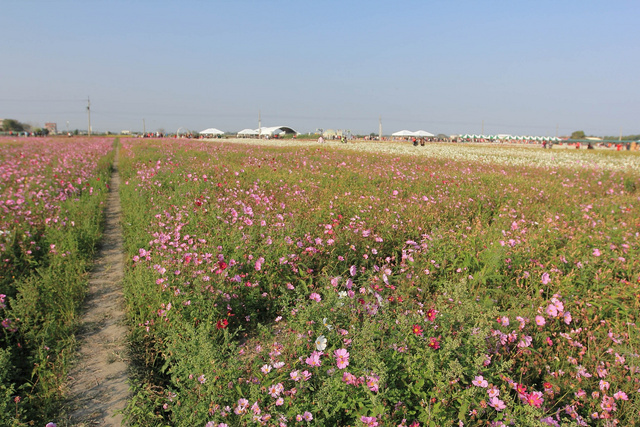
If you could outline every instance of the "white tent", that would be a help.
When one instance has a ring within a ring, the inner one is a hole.
[[[209,128],[199,132],[199,134],[206,135],[220,135],[224,134],[224,132],[218,129],[214,128]]]
[[[242,130],[237,133],[238,136],[249,136],[258,135],[258,130],[250,129],[247,128]]]
[[[263,136],[270,136],[279,135],[285,133],[281,128],[282,127],[263,127],[259,129],[259,134]]]
[[[413,132],[414,136],[423,137],[432,137],[436,135],[423,130],[417,130],[419,131]]]
[[[392,136],[415,136],[415,133],[408,130],[404,130],[393,133],[392,132]]]

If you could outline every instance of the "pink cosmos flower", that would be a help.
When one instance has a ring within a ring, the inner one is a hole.
[[[546,309],[546,314],[550,317],[554,318],[558,316],[558,312],[556,306],[550,303]]]
[[[482,377],[484,376],[476,376],[472,382],[472,384],[476,386],[485,388],[488,387],[488,382]]]
[[[525,348],[530,346],[532,342],[532,338],[531,336],[527,336],[525,335],[524,337],[523,335],[517,345],[517,347],[521,348]]]
[[[377,427],[379,424],[376,417],[371,417],[361,416],[361,422],[366,426],[373,427]]]
[[[366,386],[373,392],[378,392],[379,388],[379,378],[377,375],[373,374],[372,376],[367,376]]]
[[[547,284],[551,281],[550,278],[549,274],[545,272],[545,273],[542,274],[541,280],[542,284],[546,285]]]
[[[501,411],[506,408],[506,406],[504,402],[497,397],[492,397],[489,402],[489,406],[493,407],[496,411]]]
[[[300,372],[297,370],[290,372],[290,377],[292,380],[297,382],[298,381],[301,379]]]
[[[570,312],[564,312],[563,316],[564,322],[564,323],[568,325],[570,324],[572,320],[572,316],[571,316]]]
[[[615,411],[617,406],[613,397],[611,397],[604,395],[602,401],[600,405],[603,410],[607,412],[611,412]]]
[[[307,411],[305,411],[303,415],[303,419],[306,421],[309,421],[313,420],[313,417],[311,413]]]
[[[320,356],[323,354],[320,352],[314,351],[305,361],[308,365],[316,367],[317,366],[321,366]]]
[[[356,385],[357,381],[357,378],[352,374],[348,372],[344,372],[343,377],[344,378],[342,378],[345,383],[351,385]]]
[[[314,292],[310,294],[309,299],[313,300],[317,302],[320,302],[321,300],[321,296],[319,294]]]
[[[595,248],[594,249],[592,255],[596,257],[597,257],[601,256],[601,253],[599,249]]]
[[[498,396],[499,396],[500,392],[498,388],[494,386],[491,386],[493,387],[487,389],[487,392],[490,398],[494,398]]]
[[[336,358],[337,366],[339,369],[343,369],[347,367],[349,364],[349,354],[347,350],[345,349],[339,349],[334,351],[334,355]]]
[[[628,397],[625,392],[621,391],[617,391],[613,396],[616,400],[623,400],[627,401],[628,399]]]
[[[534,391],[527,396],[527,403],[531,406],[538,408],[540,408],[542,404],[544,401],[542,392],[536,391]]]
[[[261,412],[261,410],[257,402],[257,401],[251,406],[251,410],[255,413],[253,414],[259,415]]]
[[[540,326],[544,326],[546,323],[546,321],[544,317],[539,315],[535,317],[535,321],[536,325]]]

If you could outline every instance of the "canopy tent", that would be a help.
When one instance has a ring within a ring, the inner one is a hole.
[[[393,133],[392,132],[392,136],[414,136],[414,133],[408,130],[404,130],[400,131],[397,132]]]
[[[276,135],[289,134],[299,134],[294,129],[286,126],[277,126],[275,127],[262,127],[258,129],[244,129],[237,133],[238,136],[267,136],[271,137]]]
[[[279,135],[284,133],[286,132],[280,128],[282,127],[263,127],[258,130],[260,135],[265,136],[270,136]]]
[[[247,128],[242,130],[237,133],[238,136],[249,136],[258,135],[258,130],[250,129]]]
[[[224,133],[224,132],[218,129],[214,128],[209,128],[199,132],[199,134],[204,135],[223,135]]]
[[[391,134],[393,135],[391,136],[396,136],[405,137],[409,136],[420,137],[431,137],[436,136],[433,134],[423,130],[413,131],[406,130],[402,130]]]
[[[414,132],[414,135],[420,137],[432,137],[436,135],[423,130],[417,130],[419,131]]]

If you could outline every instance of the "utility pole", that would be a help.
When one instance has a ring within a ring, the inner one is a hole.
[[[88,104],[87,108],[88,114],[88,136],[91,136],[91,116],[90,103],[90,99],[88,96]]]
[[[379,141],[382,141],[382,127],[381,116],[380,114],[379,121]]]

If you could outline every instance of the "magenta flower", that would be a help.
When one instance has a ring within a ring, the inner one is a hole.
[[[313,300],[317,302],[320,302],[321,300],[321,296],[317,293],[314,292],[310,294],[309,299]]]
[[[550,278],[549,274],[545,272],[545,273],[542,274],[541,280],[542,284],[546,285],[547,284],[551,281]]]
[[[307,411],[305,411],[303,415],[303,419],[306,421],[309,421],[313,420],[313,417],[311,413]]]
[[[531,406],[538,408],[540,408],[542,404],[544,401],[542,392],[536,391],[534,391],[527,396],[527,403]]]
[[[596,257],[597,257],[601,256],[601,253],[599,249],[595,248],[594,249],[592,255]]]

